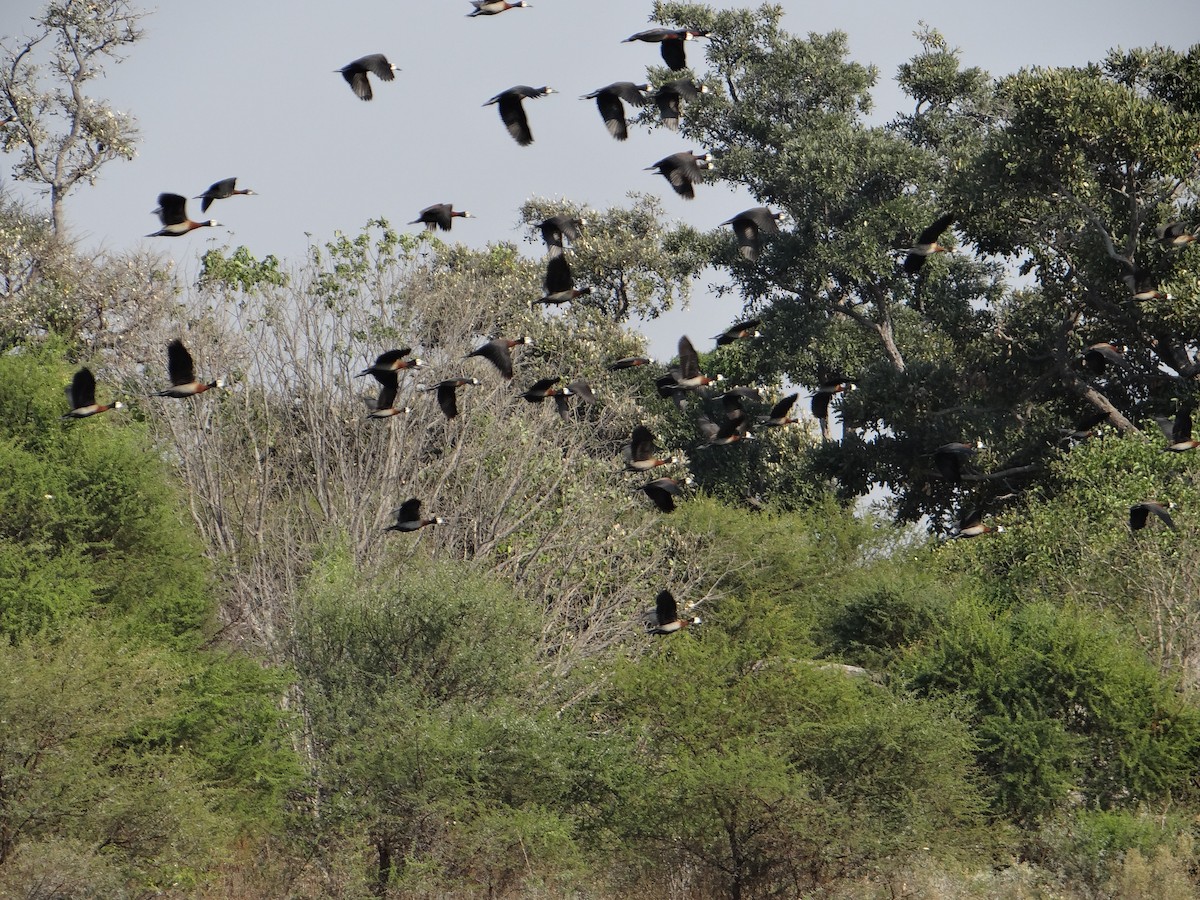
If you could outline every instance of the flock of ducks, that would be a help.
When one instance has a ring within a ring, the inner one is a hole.
[[[581,96],[595,102],[609,135],[619,141],[628,139],[626,105],[639,108],[655,103],[665,127],[677,131],[684,106],[708,90],[688,77],[653,88],[647,83],[615,82]],[[539,226],[548,251],[544,296],[535,302],[554,306],[588,295],[592,288],[575,286],[564,244],[578,240],[586,221],[562,215],[547,219]],[[744,401],[762,402],[754,388],[733,387],[718,396],[723,414],[714,419],[701,411],[697,420],[703,447],[727,446],[754,439]],[[357,377],[372,376],[380,388],[367,418],[386,419],[409,411],[395,406],[401,374],[425,366],[407,347],[383,353]],[[702,373],[693,343],[685,336],[678,341],[678,362],[655,381],[658,394],[685,408],[690,394],[710,397],[709,388],[724,379]],[[751,264],[759,259],[764,239],[778,233],[786,215],[761,206],[743,211],[720,224],[731,226],[741,257]],[[556,93],[553,87],[518,85],[494,95],[482,105],[497,107],[502,123],[520,147],[534,143],[524,103]],[[193,358],[181,340],[174,340],[166,348],[170,386],[152,395],[185,400],[222,386],[222,380],[197,380]],[[714,165],[713,154],[681,150],[646,168],[660,173],[680,197],[693,199],[696,185]],[[590,405],[596,401],[590,385],[581,377],[564,385],[562,377],[546,377],[536,381],[520,395],[533,404],[553,399],[562,418],[569,418],[572,399]],[[663,60],[672,71],[686,70],[686,42],[710,35],[702,29],[657,27],[638,32],[622,42],[659,43]],[[358,98],[370,102],[374,96],[370,75],[382,82],[394,82],[398,68],[377,52],[357,59],[337,69]],[[195,221],[188,218],[184,195],[161,193],[155,211],[163,226],[149,237],[179,237],[199,228],[219,225],[215,220]],[[954,213],[945,213],[925,228],[904,255],[903,271],[916,276],[929,256],[950,250],[938,241],[954,222]],[[678,462],[678,457],[659,457],[653,434],[643,425],[637,425],[624,452],[626,468],[640,474]],[[67,388],[69,409],[63,419],[83,419],[123,406],[97,404],[95,377],[82,367]],[[815,386],[810,408],[826,439],[831,400],[856,387],[853,379],[835,373]],[[466,356],[487,359],[506,381],[514,377],[512,350],[531,341],[530,337],[491,339]],[[957,484],[976,445],[954,442],[933,451],[933,463],[941,477]],[[481,383],[476,377],[456,376],[420,389],[435,393],[438,406],[447,419],[459,416],[459,390]],[[668,635],[700,620],[680,617],[676,600],[666,589],[658,595],[652,633]],[[642,485],[642,490],[659,511],[671,513],[688,482],[663,476]],[[412,532],[444,522],[440,517],[421,517],[421,501],[413,497],[397,509],[389,531]],[[424,208],[411,223],[449,232],[455,218],[473,218],[470,213],[445,202]],[[1123,348],[1102,342],[1086,349],[1081,363],[1094,374],[1123,361]],[[1163,426],[1173,451],[1193,449],[1190,411],[1184,410]],[[794,393],[780,399],[756,422],[763,427],[785,427],[798,421],[790,415],[799,395]],[[1131,507],[1130,526],[1135,531],[1146,526],[1152,515],[1174,530],[1168,508],[1149,500]],[[236,177],[216,182],[196,197],[205,213],[214,201],[256,192],[237,188]],[[470,17],[489,16],[532,6],[524,0],[471,0]],[[963,514],[953,537],[968,538],[1004,529],[985,524],[978,509]],[[736,323],[716,338],[718,346],[760,336],[758,319]],[[1160,227],[1159,238],[1169,246],[1182,247],[1196,240],[1197,234],[1180,222]],[[614,360],[607,368],[614,372],[655,363],[645,356]],[[1130,285],[1149,296],[1162,296],[1153,285]]]

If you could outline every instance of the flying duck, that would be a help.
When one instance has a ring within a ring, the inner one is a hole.
[[[421,501],[416,498],[410,498],[394,511],[395,522],[387,527],[385,531],[413,532],[427,526],[444,524],[445,520],[441,517],[429,518],[422,518],[420,513]]]
[[[457,389],[464,386],[479,385],[480,381],[475,378],[460,377],[441,381],[431,386],[422,389],[426,391],[436,391],[436,397],[438,405],[447,418],[455,418],[459,413],[457,402]]]
[[[673,464],[679,461],[677,457],[660,458],[655,456],[656,445],[653,435],[645,425],[637,425],[633,429],[629,445],[625,449],[625,466],[632,471],[646,471],[664,465]]]
[[[160,236],[182,236],[193,230],[203,227],[217,226],[221,224],[215,220],[195,221],[189,219],[186,212],[186,200],[184,196],[172,193],[161,193],[157,199],[159,206],[151,212],[159,216],[162,227],[159,231],[147,235],[147,237]]]
[[[97,404],[95,397],[96,383],[93,373],[86,366],[75,373],[70,384],[65,390],[69,411],[61,417],[63,420],[87,418],[106,411],[124,408],[120,401],[107,405]]]
[[[355,60],[335,71],[341,73],[356,95],[363,101],[370,101],[374,95],[367,76],[369,72],[375,74],[381,81],[393,81],[397,67],[391,64],[383,54],[371,54]]]
[[[631,82],[615,82],[581,97],[580,99],[594,99],[608,131],[613,138],[624,142],[628,137],[628,132],[623,101],[637,107],[643,107],[648,101],[646,93],[650,88],[649,84],[635,84]]]
[[[699,85],[691,79],[683,79],[662,84],[654,94],[654,99],[659,111],[662,124],[672,131],[678,131],[684,103],[693,101],[710,89],[705,85]]]
[[[696,625],[701,624],[701,617],[685,618],[681,619],[678,612],[677,601],[669,590],[663,590],[656,596],[655,624],[648,628],[648,633],[658,635],[670,634],[686,628],[690,625]]]
[[[507,0],[469,0],[474,7],[472,12],[467,14],[467,17],[488,16],[499,14],[510,9],[521,8],[531,8],[531,4],[523,0],[518,0],[514,3],[507,2]]]
[[[510,134],[519,145],[526,146],[533,142],[533,138],[522,103],[523,99],[536,99],[556,92],[553,88],[547,87],[535,88],[525,85],[518,85],[501,92],[483,104],[483,106],[498,104],[500,116]]]
[[[431,205],[422,210],[417,219],[407,224],[423,224],[427,230],[432,231],[439,228],[443,231],[451,231],[453,219],[457,217],[468,218],[474,217],[469,211],[455,211],[451,202]]]
[[[755,262],[759,257],[761,249],[761,236],[765,234],[775,234],[779,232],[778,224],[784,216],[783,212],[773,213],[766,207],[756,207],[742,212],[721,224],[731,226],[737,238],[741,256],[750,262]]]
[[[678,71],[687,68],[685,42],[700,37],[707,37],[710,32],[705,30],[684,28],[676,29],[657,27],[637,33],[621,41],[626,42],[640,41],[650,43],[657,42],[661,44],[661,54],[664,61],[670,69]]]
[[[906,257],[903,263],[903,268],[906,273],[912,275],[918,273],[924,264],[926,257],[941,252],[949,252],[949,248],[941,245],[936,241],[940,236],[953,222],[955,218],[955,214],[951,212],[942,215],[933,223],[921,232],[915,245],[907,251]]]
[[[693,390],[703,386],[724,380],[723,374],[712,377],[702,374],[699,368],[698,355],[688,337],[684,336],[679,339],[678,346],[679,364],[670,370],[676,389]]]
[[[236,189],[236,177],[231,177],[214,183],[200,195],[193,199],[202,199],[201,208],[202,213],[207,211],[212,202],[219,199],[226,199],[236,195],[256,195],[252,189]]]
[[[176,339],[168,344],[168,373],[172,387],[152,394],[152,396],[182,399],[206,392],[211,389],[223,387],[224,383],[221,378],[207,383],[196,380],[193,358],[181,340]]]
[[[411,368],[421,368],[426,366],[425,362],[419,358],[408,358],[412,352],[410,346],[387,351],[379,355],[373,363],[354,377],[360,377],[384,373],[392,373]]]
[[[675,508],[675,497],[681,495],[682,489],[678,481],[668,477],[662,477],[643,485],[642,489],[661,512],[668,513],[673,512]]]
[[[709,169],[713,158],[711,153],[697,154],[691,151],[683,151],[663,158],[651,166],[646,167],[646,171],[658,171],[671,185],[675,192],[686,199],[694,199],[694,183],[702,178],[702,170]]]
[[[496,338],[482,345],[463,358],[480,357],[485,358],[493,364],[504,378],[513,379],[513,368],[511,350],[516,346],[533,344],[533,339],[527,335],[519,339]]]
[[[1149,515],[1152,514],[1160,518],[1171,531],[1178,530],[1168,510],[1173,504],[1163,505],[1153,501],[1145,501],[1134,505],[1130,508],[1129,525],[1132,531],[1142,530],[1147,524]]]

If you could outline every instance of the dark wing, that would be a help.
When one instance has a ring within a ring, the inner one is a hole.
[[[411,347],[404,347],[387,351],[379,355],[375,360],[374,367],[383,368],[394,367],[394,365],[412,352]]]
[[[567,385],[568,389],[584,403],[592,405],[597,401],[589,383],[583,377],[572,381]]]
[[[676,483],[670,479],[658,479],[643,486],[643,490],[660,511],[667,513],[673,512],[675,508],[674,495],[680,492]]]
[[[481,356],[494,364],[504,378],[509,379],[513,377],[512,357],[506,341],[499,339],[485,344],[468,355],[475,356]]]
[[[688,199],[694,199],[693,180],[699,177],[699,169],[690,153],[685,152],[668,158],[661,164],[663,174],[677,193]]]
[[[624,107],[620,97],[609,89],[599,91],[596,97],[597,106],[609,132],[613,138],[623,141],[628,138],[628,133]]]
[[[427,229],[432,230],[436,227],[448,232],[452,226],[452,204],[435,204],[422,210],[418,220],[426,224]]]
[[[700,374],[698,355],[688,337],[684,336],[679,339],[678,348],[679,362],[679,371],[683,379],[697,378]]]
[[[570,405],[569,396],[561,394],[554,394],[553,397],[559,416],[565,421],[569,420]]]
[[[614,94],[626,103],[640,107],[646,105],[647,99],[645,92],[649,85],[638,85],[631,82],[619,82],[611,85],[606,89]]]
[[[757,260],[760,250],[759,236],[760,232],[760,224],[745,211],[722,224],[727,224],[731,226],[738,240],[740,254],[747,260],[752,262]]]
[[[343,76],[354,92],[361,100],[370,101],[374,95],[365,71],[352,65],[342,70]]]
[[[572,290],[574,284],[572,274],[565,255],[560,254],[549,258],[544,284],[547,294],[554,294],[559,292]]]
[[[411,498],[405,502],[396,510],[397,524],[416,521],[420,519],[420,513],[421,501],[417,498]]]
[[[557,215],[544,220],[539,226],[543,239],[549,248],[562,249],[564,237],[572,241],[578,240],[580,234],[581,220],[565,215]]]
[[[1130,520],[1131,529],[1138,530],[1146,524],[1148,514],[1152,513],[1160,518],[1169,529],[1174,531],[1178,530],[1167,508],[1156,502],[1147,501],[1131,507]],[[1135,515],[1140,519],[1140,524],[1135,524]]]
[[[670,69],[678,71],[686,68],[685,41],[680,38],[673,37],[663,40],[661,44],[661,54],[664,61]]]
[[[955,213],[946,213],[941,216],[933,223],[921,232],[918,238],[917,245],[927,245],[935,243],[940,235],[953,223],[955,217]]]
[[[670,624],[678,620],[678,609],[677,602],[670,591],[664,589],[656,596],[656,614],[657,624],[661,626]]]
[[[647,427],[643,425],[637,425],[632,432],[630,446],[631,459],[635,461],[649,459],[654,451],[654,437]]]
[[[201,209],[202,213],[207,211],[214,200],[219,199],[225,199],[231,196],[236,185],[236,177],[224,179],[213,184],[199,197],[202,198]]]
[[[561,377],[547,377],[539,380],[532,385],[526,393],[535,396],[545,396],[547,391],[554,387],[557,383],[561,381]]]
[[[95,405],[95,392],[96,384],[94,376],[88,368],[84,367],[75,373],[68,391],[68,399],[72,410]]]
[[[195,381],[194,361],[191,355],[181,340],[174,340],[168,346],[168,374],[173,385],[183,385],[190,384]]]
[[[671,130],[677,131],[679,127],[679,121],[681,114],[681,93],[675,88],[670,86],[659,89],[655,96],[656,105],[658,106],[663,124]]]
[[[819,391],[813,394],[811,404],[811,409],[813,416],[819,420],[825,420],[828,416],[829,408],[832,397],[832,393]]]
[[[521,97],[506,92],[498,101],[500,116],[510,134],[520,146],[526,146],[532,143],[533,139],[523,107]]]
[[[676,377],[672,373],[667,373],[657,378],[655,382],[659,396],[665,399],[672,398],[678,389],[678,385]]]
[[[384,54],[371,54],[360,59],[356,62],[365,69],[368,70],[384,81],[390,81],[394,80],[394,70]]]
[[[1179,443],[1191,440],[1192,434],[1192,412],[1190,407],[1184,406],[1177,413],[1174,420],[1171,437],[1173,443]]]
[[[962,457],[959,453],[944,451],[936,451],[934,455],[934,465],[943,478],[953,483],[961,483],[962,473]]]
[[[920,254],[910,252],[905,258],[903,265],[904,271],[910,275],[916,275],[924,265],[926,257]]]
[[[959,532],[978,526],[982,523],[982,509],[974,508],[966,511],[961,518],[959,524]]]
[[[443,382],[437,386],[436,398],[439,406],[447,418],[454,418],[458,415],[457,394],[457,386],[455,382]]]
[[[161,193],[157,199],[159,206],[157,212],[164,227],[179,224],[187,221],[186,208],[186,198],[181,195],[170,193]]]
[[[787,417],[798,398],[798,393],[794,393],[783,398],[774,405],[769,414],[771,419],[782,419]],[[828,399],[825,405],[826,414],[828,410]],[[814,407],[817,395],[814,395]],[[818,418],[824,418],[823,415]]]
[[[388,409],[394,407],[398,386],[398,374],[394,371],[389,370],[381,372],[371,372],[381,386],[375,407],[378,410]]]

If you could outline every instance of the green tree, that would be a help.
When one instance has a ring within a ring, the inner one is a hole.
[[[137,130],[132,118],[85,94],[87,83],[102,74],[106,61],[120,62],[125,49],[141,39],[140,21],[147,15],[127,0],[88,2],[84,0],[52,0],[34,20],[35,30],[32,37],[0,44],[0,117],[0,148],[19,157],[13,171],[15,179],[39,185],[49,194],[51,231],[62,236],[65,228],[63,204],[70,192],[81,183],[94,183],[99,168],[115,158],[133,159]],[[40,70],[48,64],[55,85],[45,86]]]

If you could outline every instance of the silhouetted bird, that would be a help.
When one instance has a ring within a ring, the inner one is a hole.
[[[1169,418],[1160,417],[1155,419],[1169,441],[1165,450],[1171,452],[1185,452],[1200,446],[1200,441],[1192,439],[1192,411],[1190,406],[1183,406],[1178,411],[1173,422]]]
[[[973,444],[969,444],[961,442],[950,442],[939,447],[932,453],[935,467],[943,478],[952,483],[961,483],[963,466],[966,460],[984,446],[981,440]]]
[[[543,239],[547,246],[549,252],[552,256],[562,252],[564,238],[574,243],[579,237],[582,229],[587,223],[586,219],[560,214],[551,217],[543,221],[539,226]]]
[[[397,67],[389,63],[386,57],[382,54],[370,54],[352,62],[335,71],[340,72],[356,94],[361,100],[370,101],[374,95],[367,77],[368,73],[374,73],[381,81],[393,81]]]
[[[477,357],[482,357],[493,363],[503,377],[510,380],[513,376],[513,372],[511,351],[515,346],[533,344],[533,340],[529,335],[515,340],[500,338],[489,341],[470,353],[464,358]]]
[[[684,336],[679,339],[678,346],[679,364],[671,369],[670,373],[677,388],[689,390],[724,380],[723,374],[712,377],[704,375],[699,368],[698,355],[688,337]]]
[[[1003,526],[993,526],[985,525],[982,520],[982,511],[978,509],[971,509],[964,514],[960,520],[957,530],[952,538],[970,538],[989,533],[1000,533],[1004,531]]]
[[[693,101],[710,89],[705,85],[699,85],[691,79],[683,79],[662,84],[654,94],[654,99],[659,111],[662,124],[672,131],[678,131],[684,103]]]
[[[506,0],[470,0],[471,4],[476,8],[466,17],[487,16],[496,15],[509,9],[522,8],[531,8],[532,5],[525,0],[518,0],[512,4]]]
[[[836,394],[856,389],[856,384],[840,376],[826,378],[820,383],[811,400],[811,412],[818,421],[821,429],[823,439],[829,440],[829,428],[828,417],[831,400]]]
[[[1150,513],[1160,518],[1170,530],[1174,531],[1178,530],[1169,512],[1168,507],[1153,501],[1145,501],[1134,505],[1130,508],[1129,525],[1132,531],[1142,530],[1146,526]],[[1173,503],[1168,505],[1173,508]]]
[[[560,395],[572,395],[572,390],[567,387],[557,387],[562,378],[560,376],[543,378],[534,383],[530,388],[523,392],[521,396],[526,400],[532,403],[540,403],[549,397]]]
[[[1126,348],[1122,345],[1118,345],[1107,342],[1092,344],[1082,352],[1082,362],[1089,371],[1096,375],[1102,375],[1105,371],[1107,365],[1124,365],[1127,361],[1125,356]]]
[[[660,511],[667,513],[673,512],[675,508],[675,497],[681,495],[682,489],[679,483],[673,478],[663,477],[645,484],[642,489],[653,502]]]
[[[97,404],[95,396],[96,382],[93,374],[88,367],[83,367],[75,373],[71,382],[65,390],[69,411],[60,418],[64,420],[86,418],[106,411],[124,408],[120,401],[107,405]]]
[[[711,153],[699,154],[689,151],[683,151],[664,158],[645,170],[650,171],[656,170],[667,179],[677,194],[687,199],[694,199],[694,183],[702,178],[702,171],[711,167],[711,162],[713,158]]]
[[[173,387],[151,394],[156,396],[180,399],[191,397],[215,388],[223,387],[223,379],[218,379],[207,383],[196,380],[193,358],[181,340],[176,339],[168,345],[168,375]]]
[[[649,634],[662,635],[677,632],[691,625],[701,624],[701,617],[685,618],[680,618],[677,606],[677,601],[669,590],[663,590],[656,596],[655,624],[648,629]]]
[[[394,369],[381,369],[379,370],[367,370],[381,386],[379,393],[373,401],[368,400],[368,419],[383,419],[405,414],[410,410],[406,408],[399,408],[395,406],[398,389],[399,379],[398,371]]]
[[[582,96],[581,99],[594,99],[609,132],[615,139],[623,141],[628,137],[627,124],[623,102],[639,107],[644,106],[648,99],[645,92],[649,90],[650,84],[635,84],[631,82],[616,82]]]
[[[936,241],[940,236],[954,221],[954,213],[946,213],[938,218],[934,223],[921,232],[915,245],[909,249],[903,264],[904,271],[911,275],[917,273],[924,264],[926,257],[939,252],[948,252],[949,248],[941,245]]]
[[[553,88],[547,87],[535,88],[525,85],[518,85],[501,92],[482,105],[484,106],[498,104],[500,116],[510,134],[519,145],[526,146],[533,142],[533,138],[522,103],[523,99],[536,99],[556,92]]]
[[[766,207],[757,207],[742,212],[720,224],[731,225],[738,240],[740,254],[751,263],[759,258],[761,250],[761,237],[765,234],[775,234],[779,232],[778,223],[784,217],[784,213],[773,213]]]
[[[798,422],[798,419],[791,418],[789,414],[798,398],[798,393],[794,393],[784,397],[775,404],[765,418],[760,419],[760,424],[767,427],[781,427]]]
[[[565,390],[560,393],[553,394],[557,412],[564,421],[569,421],[570,407],[572,399],[587,406],[595,405],[596,399],[589,383],[584,378],[578,378],[568,383]]]
[[[362,377],[368,375],[389,372],[397,372],[401,370],[412,368],[421,368],[425,366],[424,361],[419,358],[408,358],[412,352],[411,348],[406,347],[387,351],[379,355],[372,364],[357,374],[355,377]]]
[[[427,391],[436,391],[436,397],[438,405],[447,418],[455,418],[459,413],[457,402],[457,391],[460,387],[480,384],[479,379],[461,377],[460,378],[448,379],[423,389]]]
[[[686,68],[685,42],[694,38],[706,37],[711,33],[705,30],[681,28],[675,29],[656,27],[635,34],[621,42],[641,41],[651,43],[657,42],[661,44],[661,56],[671,70],[682,70]]]
[[[757,338],[761,336],[761,332],[757,330],[762,321],[758,319],[752,319],[733,324],[721,334],[715,337],[716,342],[718,346],[728,345],[738,340]]]
[[[211,219],[204,221],[194,221],[189,219],[186,212],[186,200],[184,196],[172,193],[161,193],[157,199],[159,205],[152,213],[159,216],[162,227],[159,231],[152,233],[146,236],[181,236],[195,229],[203,227],[216,226],[221,223]]]
[[[438,228],[444,231],[451,231],[453,218],[459,217],[466,218],[474,217],[469,211],[457,211],[453,209],[453,204],[447,203],[430,205],[422,210],[417,219],[407,224],[424,224],[427,230],[432,231]]]
[[[207,211],[212,202],[219,199],[226,199],[236,195],[256,195],[252,189],[236,189],[236,177],[221,180],[212,184],[207,190],[193,199],[202,199],[201,208],[202,213]]]
[[[393,511],[396,521],[384,530],[391,531],[412,532],[431,525],[444,524],[444,519],[440,517],[430,518],[422,518],[420,513],[421,501],[416,498],[411,498]]]
[[[534,302],[546,304],[559,304],[571,301],[591,293],[591,287],[576,289],[570,267],[565,255],[561,253],[549,257],[544,284],[546,295]]]
[[[607,369],[610,371],[616,371],[653,364],[656,360],[649,357],[634,356],[632,357],[625,357],[614,361],[608,364]]]
[[[665,458],[657,457],[655,453],[656,447],[653,435],[645,425],[636,425],[632,432],[630,443],[625,450],[625,464],[628,469],[635,471],[646,471],[664,465],[672,464],[678,462],[677,458],[673,456]]]

